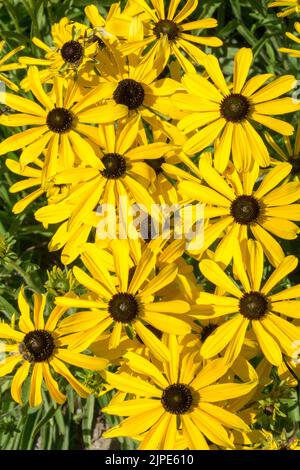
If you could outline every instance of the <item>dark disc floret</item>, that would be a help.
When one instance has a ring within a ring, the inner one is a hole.
[[[82,46],[78,41],[72,40],[65,43],[64,44],[61,49],[61,55],[64,61],[73,64],[75,64],[81,61],[83,57],[84,51],[83,47]]]
[[[248,292],[250,293],[245,293],[239,302],[239,309],[241,314],[246,318],[250,320],[258,320],[262,318],[267,314],[268,310],[268,301],[266,297],[262,293],[258,292]]]
[[[244,120],[248,117],[250,110],[250,103],[247,97],[237,93],[233,93],[224,98],[221,104],[221,113],[222,117],[231,122],[240,122]]]
[[[300,155],[296,155],[289,158],[289,162],[292,166],[291,174],[295,176],[296,175],[300,175]]]
[[[163,172],[162,165],[166,162],[164,157],[160,157],[160,158],[153,159],[149,159],[145,160],[146,163],[151,167],[152,167],[156,174],[159,174]]]
[[[136,109],[143,104],[145,94],[143,86],[138,82],[132,79],[125,79],[120,81],[116,89],[113,94],[113,97],[116,103],[119,104],[125,105],[131,110]]]
[[[139,305],[137,299],[132,294],[126,293],[118,293],[111,298],[109,302],[108,311],[115,321],[123,323],[128,323],[135,319],[139,312]]]
[[[63,133],[69,131],[72,127],[73,121],[73,117],[72,113],[68,110],[64,108],[60,107],[56,107],[49,112],[47,116],[46,123],[48,127],[52,132],[59,133]]]
[[[153,30],[154,33],[157,37],[159,39],[161,35],[167,35],[168,39],[170,40],[174,40],[178,37],[180,30],[178,26],[174,21],[167,19],[162,19],[157,22],[154,27]]]
[[[51,333],[46,330],[41,330],[39,329],[31,331],[25,335],[23,342],[20,346],[20,351],[25,359],[31,362],[42,362],[46,361],[50,359],[54,351],[55,347],[55,342],[53,337]]]
[[[105,168],[101,172],[103,176],[109,179],[117,179],[124,175],[126,171],[126,162],[125,158],[121,155],[117,153],[108,153],[104,155],[102,159],[102,163],[103,163]]]
[[[238,196],[231,204],[231,214],[235,221],[243,225],[247,225],[253,223],[251,222],[256,222],[260,214],[260,206],[258,200],[252,196],[247,195]]]
[[[163,392],[161,399],[161,402],[165,410],[170,413],[178,415],[179,414],[183,414],[190,410],[193,404],[193,398],[191,389],[187,385],[179,383],[174,383],[166,388]]]

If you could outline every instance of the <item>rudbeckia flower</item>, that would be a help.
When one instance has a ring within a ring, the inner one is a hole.
[[[279,1],[274,1],[268,4],[268,8],[275,7],[283,8],[283,10],[276,15],[279,17],[283,17],[297,13],[296,14],[300,12],[300,4],[299,0],[277,0]]]
[[[234,273],[241,285],[240,289],[233,281],[221,268],[217,263],[211,260],[204,260],[200,262],[200,270],[207,279],[221,289],[224,295],[218,295],[201,292],[197,301],[201,306],[198,318],[208,319],[218,317],[224,317],[224,323],[215,330],[204,343],[201,349],[201,354],[206,358],[211,358],[225,349],[225,359],[230,363],[239,355],[247,329],[252,328],[263,354],[270,363],[279,366],[282,361],[282,351],[290,357],[293,342],[299,339],[299,329],[280,315],[299,319],[300,300],[290,300],[300,297],[300,285],[296,285],[272,294],[273,289],[290,273],[297,267],[298,261],[295,256],[286,256],[262,286],[264,263],[263,251],[261,245],[253,240],[249,240],[247,248],[242,251],[237,245],[235,249],[234,258]],[[233,314],[230,318],[226,316]]]
[[[282,161],[290,163],[292,165],[292,169],[289,178],[295,181],[299,181],[300,173],[300,125],[299,123],[295,135],[294,145],[292,145],[292,141],[290,137],[284,136],[284,148],[277,143],[273,137],[267,131],[265,134],[265,138],[268,143],[275,153],[272,155],[278,157]],[[277,160],[271,159],[271,164],[277,164]]]
[[[87,347],[96,340],[104,331],[111,330],[110,348],[117,348],[123,331],[130,335],[138,335],[144,343],[158,358],[169,358],[169,352],[166,346],[151,332],[151,326],[161,331],[177,334],[191,331],[190,321],[186,315],[190,308],[188,302],[176,300],[165,302],[155,298],[156,292],[173,281],[177,273],[177,267],[173,264],[167,266],[156,275],[152,275],[156,262],[156,256],[146,248],[138,264],[132,267],[127,240],[115,240],[112,245],[114,258],[114,269],[116,276],[111,275],[107,268],[102,263],[102,251],[92,244],[82,255],[82,259],[91,276],[79,268],[74,266],[74,274],[78,282],[88,290],[88,294],[79,298],[57,297],[56,301],[57,305],[73,308],[82,308],[90,310],[77,313],[63,320],[61,324],[61,331],[65,333],[74,333],[74,339],[69,348],[75,349]]]
[[[37,68],[33,66],[29,69],[28,74],[31,84],[32,93],[40,103],[12,94],[4,93],[3,100],[6,105],[20,113],[0,117],[0,124],[11,127],[29,125],[33,127],[9,137],[0,143],[0,155],[23,148],[20,158],[20,162],[22,166],[32,163],[47,147],[46,161],[47,177],[53,176],[57,171],[59,166],[70,167],[74,164],[75,155],[86,164],[99,161],[88,139],[95,143],[99,142],[97,128],[83,124],[90,123],[89,117],[86,116],[86,112],[91,113],[92,104],[100,100],[94,98],[94,90],[82,97],[77,82],[70,82],[65,89],[65,81],[61,78],[56,78],[51,95],[48,95],[43,89]],[[112,118],[107,115],[107,107],[103,107],[94,114],[93,123],[100,122],[109,122],[124,116],[127,112],[127,107],[120,105],[116,105]],[[113,108],[109,105],[109,114]],[[86,140],[83,136],[88,136]]]
[[[8,79],[6,75],[2,73],[5,72],[26,68],[25,66],[18,63],[13,63],[7,64],[7,63],[12,56],[13,56],[18,52],[24,49],[24,46],[19,46],[6,54],[2,57],[0,59],[0,81],[4,82],[8,87],[17,92],[20,88],[10,80]],[[2,53],[4,49],[5,45],[5,41],[0,41],[0,53]]]
[[[282,98],[277,98],[290,91],[296,83],[294,76],[288,75],[279,78],[262,87],[265,82],[273,77],[271,74],[258,75],[246,81],[253,58],[252,49],[242,48],[236,53],[234,61],[233,88],[226,83],[217,58],[209,54],[204,63],[207,72],[213,83],[200,75],[188,74],[184,76],[183,83],[190,94],[178,93],[172,98],[173,103],[182,109],[190,113],[178,123],[179,129],[187,133],[198,130],[183,146],[183,151],[189,155],[193,154],[211,145],[219,137],[218,145],[216,145],[214,163],[216,169],[221,173],[225,170],[228,164],[231,152],[234,164],[238,171],[250,169],[251,159],[255,159],[260,166],[265,167],[269,165],[270,161],[269,153],[265,144],[257,131],[253,126],[253,122],[270,128],[283,135],[291,135],[295,129],[291,124],[270,116],[294,112],[300,110],[300,104],[296,104],[290,97]]]
[[[294,57],[299,58],[300,56],[300,50],[287,48],[279,48],[278,51],[283,53],[287,53],[290,57]],[[285,32],[286,36],[297,44],[299,45],[300,43],[300,37],[295,34],[289,33],[291,32]],[[299,36],[300,32],[300,23],[298,22],[297,21],[294,25],[295,29]],[[300,10],[300,3],[299,5],[299,12]]]
[[[53,376],[53,372],[59,376],[64,377],[81,397],[87,397],[91,392],[75,378],[68,368],[66,364],[92,370],[101,370],[109,364],[106,359],[92,357],[81,353],[82,349],[72,353],[64,347],[70,343],[67,335],[63,337],[59,332],[57,324],[67,308],[55,307],[45,322],[44,313],[46,302],[46,295],[34,294],[34,312],[32,321],[30,314],[30,308],[26,300],[23,289],[21,289],[18,298],[18,303],[21,314],[18,329],[12,328],[9,324],[0,323],[0,338],[8,341],[3,350],[8,354],[0,363],[0,377],[13,373],[11,388],[12,398],[18,403],[22,404],[22,386],[30,374],[29,406],[39,406],[42,402],[42,395],[41,391],[43,380],[51,396],[56,402],[61,404],[66,400],[66,396],[60,391],[57,381]],[[17,371],[13,372],[17,365],[20,366]]]
[[[88,31],[87,26],[64,17],[57,23],[53,24],[51,31],[53,45],[49,46],[38,38],[34,37],[32,39],[33,44],[43,51],[45,55],[44,58],[40,58],[28,56],[20,57],[19,62],[25,66],[34,65],[45,68],[39,71],[39,77],[42,84],[51,81],[55,76],[59,75],[71,78],[88,70],[89,64],[97,52],[97,42],[91,39],[92,33]],[[22,80],[20,85],[26,91],[30,91],[32,84],[28,76]]]
[[[95,102],[101,103],[97,110],[93,109],[86,115],[90,123],[97,123],[103,109],[110,109],[110,123],[120,118],[119,113],[120,109],[127,111],[121,117],[130,117],[137,114],[154,129],[159,129],[169,138],[173,141],[182,141],[181,133],[170,121],[173,112],[179,113],[170,102],[170,97],[178,90],[182,90],[181,84],[172,78],[158,78],[164,67],[163,59],[159,55],[155,59],[155,54],[151,52],[149,56],[141,58],[131,54],[127,57],[122,56],[119,50],[119,44],[117,40],[111,45],[112,61],[100,61],[95,66],[99,76],[99,84],[92,92]]]
[[[142,439],[138,450],[169,450],[176,449],[178,434],[182,435],[185,441],[185,447],[194,450],[209,450],[208,440],[217,446],[234,449],[234,443],[229,437],[227,429],[237,429],[246,432],[250,430],[242,419],[224,409],[224,402],[248,393],[258,384],[255,380],[244,383],[216,383],[228,371],[222,359],[216,359],[205,366],[200,362],[196,361],[193,353],[183,350],[180,354],[176,337],[171,334],[168,345],[170,352],[170,359],[161,363],[149,360],[131,352],[125,354],[129,367],[139,375],[135,377],[125,372],[119,373],[104,372],[105,380],[117,389],[134,397],[119,403],[111,403],[102,410],[106,413],[121,416],[128,416],[119,425],[105,432],[104,437],[133,437],[139,434]],[[222,407],[215,403],[223,401]]]
[[[192,43],[195,43],[203,46],[216,47],[222,46],[223,42],[216,37],[212,37],[193,35],[188,32],[199,29],[214,28],[218,25],[217,20],[210,18],[205,18],[200,20],[189,22],[188,17],[192,14],[199,4],[198,0],[188,0],[180,11],[176,14],[180,2],[176,0],[171,0],[167,13],[165,10],[165,2],[150,0],[154,9],[150,8],[145,0],[134,0],[134,3],[141,7],[149,19],[143,21],[144,30],[146,31],[146,35],[145,39],[137,41],[129,40],[127,44],[121,47],[121,51],[127,55],[149,47],[149,46],[159,52],[164,54],[164,60],[167,64],[170,55],[174,54],[178,62],[185,71],[195,72],[193,65],[188,59],[185,54],[195,62],[201,64],[207,55]],[[168,40],[164,44],[164,48],[160,49],[159,44],[164,36]]]
[[[199,254],[202,255],[207,248],[225,232],[215,251],[214,257],[215,261],[220,262],[227,266],[232,258],[236,242],[242,243],[251,234],[262,244],[264,252],[271,264],[276,266],[284,259],[284,253],[281,246],[273,236],[291,240],[297,238],[299,228],[293,221],[300,221],[300,204],[292,204],[300,198],[300,184],[296,182],[289,182],[285,184],[279,184],[291,173],[292,167],[289,163],[281,163],[264,175],[263,179],[256,185],[259,175],[259,169],[257,164],[253,165],[249,172],[238,174],[233,167],[229,168],[226,174],[227,180],[221,177],[211,164],[205,155],[200,161],[200,172],[207,185],[202,184],[191,181],[181,181],[178,186],[180,192],[186,197],[205,204],[204,213],[205,218],[216,219],[204,229],[204,245]]]

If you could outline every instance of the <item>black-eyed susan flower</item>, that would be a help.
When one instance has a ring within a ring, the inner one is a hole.
[[[173,281],[177,273],[177,268],[174,264],[166,266],[157,275],[153,274],[156,262],[156,255],[146,247],[138,264],[133,266],[129,253],[128,243],[124,240],[115,240],[112,246],[114,258],[114,270],[117,276],[111,275],[102,262],[103,250],[98,249],[95,245],[90,245],[82,255],[82,259],[90,274],[86,274],[82,269],[74,266],[74,274],[78,282],[88,290],[88,294],[79,298],[57,297],[56,304],[67,307],[90,309],[90,310],[77,313],[63,320],[61,324],[61,331],[68,333],[74,333],[74,339],[70,347],[72,349],[83,348],[88,346],[98,338],[103,332],[112,330],[109,345],[112,349],[118,347],[123,330],[130,335],[137,334],[142,340],[153,352],[158,358],[169,358],[169,352],[166,346],[151,332],[151,326],[161,331],[177,334],[191,331],[191,325],[186,315],[190,308],[187,302],[178,300],[160,301],[156,296],[156,292]]]
[[[224,43],[216,37],[201,36],[190,34],[191,31],[201,29],[214,28],[218,25],[217,20],[210,18],[204,18],[200,20],[189,22],[188,18],[198,6],[198,0],[188,0],[181,10],[176,14],[180,2],[175,0],[171,0],[167,12],[164,2],[151,1],[153,9],[150,7],[145,0],[134,0],[134,2],[144,10],[145,14],[148,18],[143,20],[143,25],[145,33],[145,38],[137,41],[129,40],[128,43],[121,47],[121,51],[128,54],[150,47],[155,49],[159,53],[164,54],[164,60],[166,64],[171,54],[175,56],[178,62],[185,71],[195,72],[195,69],[188,57],[192,59],[196,64],[202,63],[206,55],[201,49],[193,44],[194,43],[202,46],[219,47]],[[167,39],[163,48],[159,48],[159,43],[162,42],[164,37]]]
[[[277,0],[279,1],[274,1],[268,4],[268,8],[275,7],[283,8],[283,10],[277,13],[278,18],[279,17],[285,17],[296,13],[296,14],[300,12],[300,4],[299,0]]]
[[[272,157],[276,157],[271,159],[271,164],[277,164],[277,158],[278,158],[282,161],[290,163],[293,167],[289,176],[291,180],[299,181],[300,171],[300,124],[298,124],[294,139],[294,146],[291,138],[287,136],[284,137],[284,147],[279,145],[271,135],[267,131],[265,134],[265,138],[268,143],[273,150]]]
[[[244,383],[216,383],[228,371],[222,358],[210,362],[205,366],[195,359],[195,354],[185,350],[179,351],[178,343],[176,337],[171,334],[168,344],[170,351],[170,360],[162,363],[144,358],[131,352],[124,355],[128,362],[128,367],[139,375],[135,377],[125,372],[120,374],[107,372],[103,375],[108,383],[124,393],[131,394],[135,397],[121,402],[109,404],[103,411],[107,413],[122,416],[128,416],[119,425],[105,432],[104,437],[112,437],[125,436],[132,437],[140,435],[139,450],[169,450],[176,449],[177,439],[182,436],[185,442],[185,448],[196,450],[209,450],[209,445],[207,441],[223,448],[234,448],[233,440],[229,438],[228,429],[238,429],[246,432],[250,429],[238,416],[229,412],[224,408],[215,404],[216,402],[225,401],[247,394],[258,383],[254,380]]]
[[[39,78],[42,84],[51,81],[58,75],[71,78],[79,74],[90,71],[93,66],[93,58],[97,51],[97,44],[90,40],[89,32],[87,26],[71,20],[64,16],[58,23],[53,24],[51,29],[52,41],[52,45],[50,46],[37,37],[31,38],[34,45],[41,49],[45,54],[43,58],[23,56],[19,58],[19,62],[25,66],[32,65],[43,67],[39,72]],[[29,75],[21,81],[21,87],[26,91],[31,90],[32,84]]]
[[[56,77],[51,95],[44,92],[39,76],[37,68],[33,65],[28,72],[28,76],[31,82],[31,89],[39,104],[34,101],[16,95],[5,93],[3,97],[5,104],[19,113],[0,117],[0,124],[11,127],[18,126],[35,126],[11,136],[0,143],[0,155],[23,148],[20,158],[20,162],[23,166],[35,161],[47,147],[45,167],[47,178],[57,173],[59,167],[73,167],[75,159],[75,155],[86,164],[93,162],[102,165],[95,153],[89,140],[97,144],[99,141],[97,128],[85,124],[90,122],[90,118],[86,116],[86,112],[91,113],[93,106],[99,99],[94,96],[94,90],[83,97],[76,82],[69,82],[65,89],[66,82],[61,78]],[[113,115],[107,116],[107,107],[102,107],[100,112],[94,113],[93,123],[100,122],[111,122],[127,114],[127,108],[122,105],[115,105],[115,109],[109,105],[109,111]]]
[[[78,381],[65,364],[75,365],[78,367],[93,370],[101,370],[109,364],[106,359],[92,357],[81,353],[82,349],[72,353],[64,347],[70,342],[68,336],[61,337],[57,324],[61,317],[67,309],[63,307],[55,307],[45,321],[44,314],[46,303],[46,295],[34,294],[34,304],[33,321],[30,314],[30,308],[26,300],[23,289],[21,288],[18,299],[18,303],[20,311],[19,329],[13,328],[8,324],[0,323],[0,339],[8,341],[4,348],[7,355],[0,363],[0,377],[13,374],[11,389],[12,398],[18,403],[22,404],[22,386],[30,374],[29,406],[39,406],[42,402],[42,386],[43,382],[54,400],[61,404],[66,400],[66,396],[61,392],[53,373],[65,378],[80,396],[87,397],[91,392]],[[19,366],[16,372],[13,372],[17,365]]]
[[[227,266],[232,258],[237,240],[240,244],[252,234],[262,244],[264,252],[271,264],[276,266],[284,259],[284,252],[274,236],[285,239],[296,239],[299,228],[293,221],[300,221],[299,204],[292,204],[300,198],[300,186],[298,182],[289,182],[285,184],[279,184],[291,173],[292,167],[289,163],[281,163],[264,175],[262,180],[258,182],[259,168],[256,163],[248,172],[238,174],[234,167],[230,167],[226,173],[226,179],[220,176],[212,166],[208,159],[205,155],[200,161],[200,172],[207,185],[202,184],[191,181],[181,181],[178,186],[180,192],[191,200],[198,201],[205,204],[204,211],[204,217],[214,219],[204,230],[204,244],[199,254],[201,255],[214,241],[223,236],[216,249],[214,255],[214,260]]]
[[[300,32],[300,23],[298,22],[297,21],[294,25],[295,29],[298,34],[298,35],[288,32],[285,33],[287,37],[293,41],[298,45],[300,44],[300,40],[299,36]],[[279,48],[278,51],[283,53],[287,53],[290,57],[294,57],[299,58],[300,56],[300,50],[288,48]]]
[[[246,81],[253,58],[252,49],[242,48],[236,53],[234,61],[233,88],[226,83],[217,58],[211,55],[207,57],[204,64],[207,72],[213,83],[200,75],[192,74],[186,74],[182,80],[189,94],[177,93],[171,100],[180,108],[190,113],[178,123],[179,129],[187,133],[197,130],[188,140],[183,147],[184,152],[191,155],[211,145],[219,138],[215,151],[214,164],[216,169],[221,173],[226,169],[231,153],[235,167],[239,170],[248,171],[252,159],[255,159],[260,166],[265,167],[269,165],[270,157],[266,146],[253,124],[258,123],[284,135],[291,135],[294,129],[291,124],[271,116],[298,111],[300,106],[293,101],[291,97],[277,98],[291,90],[296,82],[294,77],[290,75],[280,77],[264,86],[265,82],[273,77],[271,74],[258,75]]]
[[[0,82],[2,81],[6,85],[14,91],[18,92],[19,88],[19,87],[8,78],[6,74],[3,74],[3,72],[8,72],[20,69],[22,69],[26,68],[25,66],[18,63],[7,63],[15,54],[24,49],[24,46],[18,46],[18,47],[7,53],[3,55],[0,59]],[[1,56],[4,50],[5,46],[5,41],[0,41],[0,52]]]
[[[113,57],[111,61],[100,61],[95,66],[99,76],[99,85],[91,92],[100,104],[95,112],[92,108],[90,113],[86,115],[90,123],[98,122],[98,116],[102,114],[102,109],[111,111],[111,122],[120,118],[119,113],[115,114],[116,110],[120,109],[128,111],[121,117],[126,116],[130,117],[137,114],[154,129],[158,128],[168,137],[173,141],[182,141],[181,132],[170,122],[170,118],[176,118],[178,111],[170,102],[170,97],[178,90],[182,89],[181,84],[175,80],[170,78],[158,78],[164,67],[163,59],[158,55],[156,59],[154,53],[146,57],[141,58],[131,54],[126,57],[122,56],[119,49],[119,44],[116,40],[111,47],[111,51]]]
[[[299,339],[299,329],[280,315],[298,319],[300,302],[294,299],[300,297],[300,285],[296,285],[272,294],[273,289],[291,272],[297,267],[298,261],[295,256],[286,256],[262,286],[264,263],[263,251],[259,242],[249,240],[247,245],[243,246],[243,255],[240,247],[236,246],[234,256],[234,273],[241,285],[240,287],[225,273],[217,263],[211,260],[204,260],[200,262],[200,270],[207,279],[221,289],[224,295],[211,294],[200,292],[197,303],[201,306],[200,318],[224,317],[224,323],[217,328],[206,340],[201,349],[201,354],[206,358],[212,357],[225,349],[225,359],[230,362],[234,360],[239,355],[247,329],[252,328],[263,354],[270,363],[279,366],[282,361],[282,351],[290,357],[293,342]]]

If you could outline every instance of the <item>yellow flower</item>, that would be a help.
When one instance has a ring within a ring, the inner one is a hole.
[[[280,245],[272,235],[285,239],[296,239],[299,228],[293,221],[300,221],[300,204],[292,204],[300,198],[300,182],[291,182],[278,186],[291,172],[292,166],[288,163],[279,164],[265,175],[255,190],[255,186],[259,175],[259,166],[255,163],[249,172],[238,174],[233,167],[229,168],[226,174],[227,181],[219,175],[205,155],[200,161],[200,172],[207,185],[201,184],[194,181],[181,181],[178,186],[179,190],[184,196],[208,205],[204,207],[204,217],[215,219],[204,231],[204,245],[199,254],[202,255],[207,248],[225,232],[215,251],[214,260],[227,266],[232,258],[237,239],[240,244],[251,234],[262,243],[264,252],[271,264],[276,266],[284,259],[284,253]]]
[[[235,248],[234,259],[234,273],[241,284],[241,289],[237,286],[215,261],[207,260],[200,261],[200,269],[203,275],[211,282],[230,295],[217,295],[200,292],[197,302],[201,308],[198,316],[195,312],[195,317],[207,319],[234,314],[213,332],[204,343],[201,349],[201,354],[206,358],[211,358],[225,349],[225,359],[230,363],[239,355],[247,329],[252,328],[262,351],[267,360],[278,367],[282,361],[282,351],[290,357],[294,342],[299,338],[299,331],[297,327],[279,315],[283,315],[292,318],[299,318],[300,300],[290,300],[300,297],[300,284],[273,294],[272,293],[273,288],[292,271],[297,267],[298,261],[295,256],[287,256],[273,272],[265,283],[261,286],[263,276],[264,262],[263,252],[260,244],[250,239],[247,248],[243,247],[243,256],[238,244]]]
[[[137,334],[142,340],[153,352],[158,358],[169,358],[169,352],[166,346],[151,332],[151,327],[155,327],[160,331],[177,334],[191,331],[190,321],[186,315],[190,308],[187,302],[178,300],[170,301],[161,301],[155,298],[156,292],[173,281],[177,273],[176,264],[168,265],[156,275],[152,275],[156,262],[156,257],[149,249],[145,249],[138,265],[133,265],[126,240],[116,240],[112,245],[114,260],[114,269],[116,276],[112,276],[108,270],[103,264],[103,251],[91,244],[82,255],[82,259],[91,276],[87,274],[81,269],[74,266],[74,274],[78,282],[88,289],[88,294],[80,298],[56,297],[57,305],[69,307],[89,309],[89,311],[81,312],[63,320],[61,324],[61,330],[65,333],[74,333],[74,339],[70,347],[74,349],[87,347],[96,340],[105,331],[113,327],[109,344],[110,349],[117,348],[124,328],[129,336]]]
[[[206,18],[196,21],[188,22],[188,18],[198,6],[198,0],[188,0],[180,11],[176,14],[180,2],[176,0],[171,0],[167,14],[163,1],[159,1],[151,0],[154,10],[148,6],[145,0],[134,0],[134,2],[144,10],[148,18],[142,22],[146,33],[146,38],[141,40],[134,41],[130,40],[127,44],[121,47],[121,51],[127,55],[150,46],[151,48],[147,54],[151,54],[151,49],[155,49],[164,53],[164,62],[168,62],[170,55],[174,55],[181,66],[186,72],[195,72],[195,68],[185,55],[185,54],[197,63],[202,63],[206,55],[200,48],[196,47],[193,43],[215,47],[221,46],[224,43],[216,37],[203,37],[196,35],[189,34],[188,31],[199,29],[214,28],[218,25],[217,20],[210,18]],[[164,50],[160,49],[159,44],[165,36],[167,42]]]
[[[18,52],[23,50],[25,46],[19,46],[14,49],[3,56],[0,60],[0,81],[4,82],[8,87],[15,91],[19,91],[19,87],[14,83],[10,80],[8,79],[6,75],[3,75],[3,72],[9,72],[13,70],[23,69],[27,68],[23,65],[21,65],[15,62],[10,64],[6,64],[12,56],[13,56]],[[5,45],[5,41],[0,41],[0,53],[2,53],[4,49]]]
[[[38,157],[32,165],[28,165],[24,167],[18,162],[8,158],[5,163],[11,172],[26,178],[10,186],[9,190],[11,193],[15,193],[26,190],[30,188],[36,188],[33,192],[27,195],[16,203],[12,208],[13,213],[18,214],[24,210],[34,201],[44,194],[48,197],[50,201],[56,201],[64,197],[68,190],[69,189],[65,186],[56,185],[49,180],[45,180],[43,168],[44,168],[44,163]]]
[[[138,450],[169,450],[176,449],[177,439],[182,436],[185,442],[185,448],[196,450],[210,450],[207,440],[221,447],[234,449],[234,444],[225,428],[241,430],[245,432],[249,431],[248,427],[238,416],[213,403],[230,400],[248,393],[258,384],[256,380],[240,383],[216,383],[228,370],[222,358],[209,362],[205,367],[199,362],[194,359],[194,354],[184,350],[180,354],[176,337],[170,334],[168,345],[171,354],[169,361],[165,360],[161,363],[154,360],[148,360],[132,352],[125,354],[129,367],[139,375],[135,377],[125,372],[119,373],[104,372],[104,376],[108,383],[124,393],[133,395],[134,399],[129,399],[122,402],[112,403],[102,410],[106,413],[121,416],[129,416],[117,426],[105,432],[104,437],[134,436],[141,435],[142,439]]]
[[[11,386],[12,399],[21,404],[22,387],[24,382],[31,372],[29,399],[29,406],[39,406],[42,402],[41,390],[43,379],[51,396],[56,402],[61,404],[66,400],[66,396],[60,391],[57,382],[52,375],[52,371],[66,379],[80,396],[85,397],[90,394],[89,390],[80,383],[71,373],[65,363],[92,370],[101,370],[108,365],[108,360],[81,354],[82,349],[72,353],[64,347],[70,343],[67,335],[63,337],[59,332],[57,324],[67,308],[55,307],[45,323],[44,312],[46,304],[46,295],[34,294],[34,309],[33,322],[30,316],[30,308],[27,302],[22,287],[18,297],[18,302],[21,315],[19,321],[19,329],[13,328],[7,324],[0,322],[0,338],[10,342],[3,347],[8,356],[0,362],[0,377],[11,374],[17,365],[21,365],[14,374]]]
[[[182,134],[169,120],[174,112],[178,113],[174,106],[170,105],[170,96],[182,88],[180,83],[170,78],[158,78],[164,67],[163,59],[159,55],[155,58],[154,50],[149,56],[141,58],[131,54],[127,57],[122,56],[119,49],[119,41],[114,41],[111,46],[112,57],[110,61],[100,61],[94,66],[99,76],[99,85],[94,88],[93,94],[99,103],[103,102],[97,109],[85,114],[90,123],[97,123],[102,110],[110,109],[110,123],[124,116],[132,117],[137,114],[154,129],[160,129],[170,140],[182,143]],[[123,115],[119,116],[120,109],[126,110]],[[78,79],[79,85],[82,80]]]
[[[204,63],[207,72],[213,83],[200,75],[188,74],[184,76],[183,82],[190,94],[178,93],[171,100],[180,108],[190,113],[178,123],[179,129],[189,133],[200,128],[183,146],[183,150],[190,156],[214,143],[220,135],[215,151],[214,164],[216,169],[221,173],[225,170],[228,164],[231,152],[234,164],[238,171],[248,171],[253,158],[260,166],[265,167],[269,165],[270,159],[267,148],[259,134],[252,125],[253,121],[285,135],[291,135],[294,129],[292,125],[284,121],[276,119],[270,115],[278,115],[298,111],[300,108],[300,104],[295,104],[291,97],[277,99],[278,97],[291,90],[296,82],[294,76],[289,75],[280,77],[262,88],[262,85],[273,76],[269,74],[255,76],[246,82],[247,77],[253,58],[252,49],[242,48],[235,54],[234,65],[233,88],[229,87],[222,73],[218,60],[210,54]]]
[[[0,155],[23,148],[20,158],[20,162],[23,166],[35,161],[42,152],[47,148],[45,167],[46,177],[54,176],[60,168],[69,168],[74,165],[75,155],[86,164],[97,164],[101,166],[89,140],[95,144],[99,144],[97,128],[83,124],[91,122],[87,114],[94,112],[94,118],[92,123],[103,122],[110,122],[123,116],[127,113],[127,107],[120,105],[115,105],[116,111],[111,119],[107,114],[107,107],[102,107],[100,112],[93,104],[99,101],[93,90],[84,96],[82,96],[77,83],[70,81],[65,89],[65,80],[56,76],[52,92],[49,96],[43,89],[37,68],[34,66],[29,68],[28,75],[30,80],[32,92],[41,105],[26,98],[7,93],[3,97],[5,104],[20,113],[0,117],[0,124],[11,127],[29,125],[34,127],[13,135],[9,137],[0,143]],[[114,108],[109,105],[109,113]],[[83,136],[88,136],[86,140]]]
[[[283,53],[287,53],[290,57],[294,57],[299,58],[300,56],[300,50],[293,49],[287,48],[279,48],[278,51]],[[300,38],[294,34],[288,32],[287,31],[286,36],[297,44],[299,45],[300,43]],[[297,21],[294,25],[295,28],[298,34],[300,34],[300,23],[298,22]]]
[[[3,56],[0,60],[0,81],[4,82],[8,87],[17,92],[20,88],[10,80],[8,79],[6,75],[3,75],[3,71],[4,72],[10,71],[27,68],[26,67],[17,63],[13,63],[7,64],[5,63],[8,62],[10,58],[18,52],[24,49],[24,46],[19,46]],[[2,53],[4,49],[5,45],[5,41],[0,41],[0,53]]]
[[[295,13],[299,13],[300,11],[300,1],[298,0],[277,0],[279,1],[274,1],[268,4],[268,8],[275,7],[280,7],[284,10],[278,13],[277,14],[278,17],[283,17],[294,14]]]
[[[51,29],[53,45],[49,46],[38,38],[33,37],[32,42],[45,53],[45,58],[39,58],[24,56],[19,58],[19,62],[25,66],[34,65],[44,67],[39,73],[40,83],[45,83],[51,81],[55,76],[59,75],[71,78],[89,71],[93,66],[93,59],[97,51],[97,42],[93,41],[92,34],[85,25],[72,21],[65,17],[58,22],[54,24]],[[26,92],[31,89],[32,84],[29,75],[21,81],[21,86]]]

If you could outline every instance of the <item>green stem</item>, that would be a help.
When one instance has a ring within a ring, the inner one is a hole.
[[[28,287],[37,292],[40,292],[40,290],[32,280],[30,276],[16,263],[15,262],[10,260],[8,264],[23,278]]]

